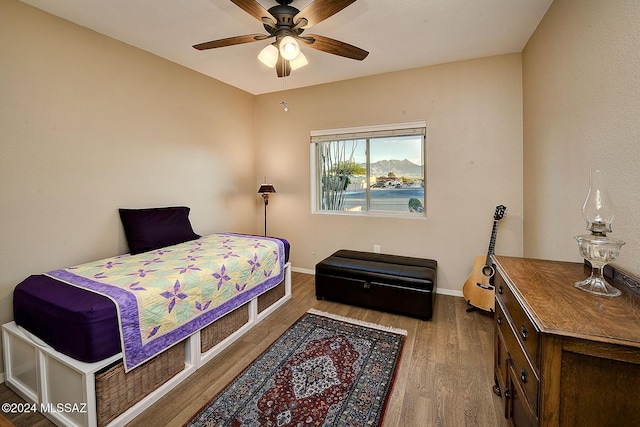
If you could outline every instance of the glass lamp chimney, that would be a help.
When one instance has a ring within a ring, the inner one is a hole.
[[[612,230],[612,224],[614,217],[614,209],[605,187],[605,175],[603,170],[592,170],[590,173],[590,187],[587,196],[583,205],[582,213],[587,225],[587,229],[596,235],[605,235]]]

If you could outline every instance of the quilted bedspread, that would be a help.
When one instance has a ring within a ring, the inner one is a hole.
[[[50,272],[47,275],[63,282],[107,296],[116,304],[119,319],[125,371],[131,370],[166,349],[281,282],[284,277],[284,245],[279,239],[223,233],[218,233],[195,240],[136,255],[124,255]]]

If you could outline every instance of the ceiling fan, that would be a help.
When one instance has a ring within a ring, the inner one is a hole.
[[[315,0],[301,11],[290,5],[294,0],[276,0],[277,4],[267,10],[255,0],[230,0],[236,5],[261,22],[268,34],[251,34],[226,38],[193,45],[195,49],[204,50],[265,40],[275,37],[275,41],[263,49],[258,57],[261,61],[272,68],[276,68],[278,77],[285,77],[290,75],[291,71],[307,64],[306,58],[300,50],[298,40],[310,47],[328,53],[357,60],[362,60],[366,58],[369,52],[341,41],[318,35],[301,35],[305,30],[332,16],[357,0]]]

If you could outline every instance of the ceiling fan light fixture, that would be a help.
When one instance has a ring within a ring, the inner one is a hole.
[[[295,58],[289,61],[289,65],[290,65],[292,71],[300,68],[308,64],[308,61],[305,55],[301,52],[300,52],[298,56]]]
[[[279,55],[278,48],[273,44],[271,44],[262,49],[257,58],[264,64],[270,68],[275,68],[278,58],[278,53]]]
[[[275,42],[259,51],[258,59],[269,68],[275,69],[278,77],[288,77],[292,71],[308,64],[307,58],[301,53],[300,45],[300,39],[310,48],[327,53],[361,61],[366,58],[369,52],[341,41],[318,35],[300,35],[306,30],[331,17],[357,0],[307,0],[307,5],[302,11],[290,5],[294,0],[275,0],[277,4],[267,10],[261,3],[270,2],[274,0],[230,0],[237,6],[259,21],[264,29],[269,34],[260,33],[248,34],[220,39],[193,45],[199,51],[262,41],[275,38]]]
[[[280,54],[284,59],[289,60],[295,59],[300,53],[300,48],[297,41],[293,37],[289,36],[284,36],[281,40],[279,44],[279,48]]]

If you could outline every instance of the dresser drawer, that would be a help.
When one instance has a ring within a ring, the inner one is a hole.
[[[508,389],[507,418],[511,421],[512,425],[519,427],[533,427],[538,425],[538,418],[535,411],[524,397],[525,392],[518,380],[518,373],[515,371],[513,366],[511,366],[508,371],[508,381],[507,385]]]
[[[509,361],[509,354],[504,341],[504,333],[512,334],[510,327],[508,326],[508,322],[504,315],[501,305],[496,302],[494,316],[496,323],[497,332],[495,336],[495,349],[494,360],[497,383],[501,390],[504,390],[508,373]]]
[[[539,369],[538,361],[539,333],[536,329],[512,292],[499,273],[495,277],[495,287],[497,300],[502,303],[506,316],[511,319],[518,340],[522,345],[526,351],[535,370]]]
[[[519,341],[516,337],[517,332],[513,330],[513,324],[504,315],[502,304],[498,299],[496,306],[496,321],[499,335],[508,353],[509,364],[501,361],[502,365],[501,368],[507,370],[507,376],[522,389],[522,393],[527,402],[532,409],[533,413],[537,415],[538,407],[538,398],[539,380],[536,372],[529,362]],[[500,374],[504,375],[502,371]],[[509,375],[510,370],[512,371]]]

